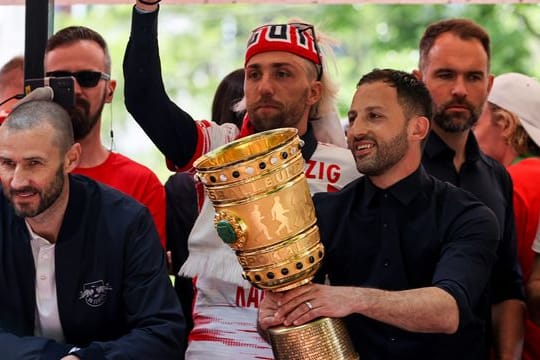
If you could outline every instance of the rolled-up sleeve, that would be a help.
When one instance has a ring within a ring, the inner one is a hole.
[[[460,313],[460,324],[465,324],[474,318],[473,311],[485,293],[496,258],[496,251],[498,246],[499,230],[498,222],[494,214],[486,207],[476,203],[458,214],[446,214],[445,218],[454,220],[449,221],[441,252],[440,260],[436,267],[433,278],[433,285],[445,290],[454,297],[458,305]]]

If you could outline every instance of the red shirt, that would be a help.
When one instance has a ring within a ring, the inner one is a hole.
[[[154,220],[163,248],[165,248],[166,241],[165,230],[166,209],[165,192],[163,185],[154,173],[148,168],[118,153],[111,152],[105,162],[97,166],[89,168],[76,168],[72,173],[84,175],[116,189],[132,197],[137,200],[148,208]]]
[[[539,223],[540,211],[540,188],[539,184],[540,174],[540,158],[528,158],[509,166],[507,169],[513,181],[514,196],[513,200],[514,204],[515,223],[518,246],[518,258],[523,271],[523,277],[526,283],[531,273],[534,256],[534,253],[531,247],[535,237]],[[536,360],[540,359],[540,328],[528,319],[526,321],[524,349],[523,354],[523,360]]]

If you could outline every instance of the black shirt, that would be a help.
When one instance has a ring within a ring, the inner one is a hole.
[[[521,271],[517,257],[517,242],[515,236],[513,206],[513,189],[511,179],[506,170],[502,165],[482,153],[472,132],[469,135],[466,145],[466,159],[458,173],[453,163],[455,153],[435,132],[431,132],[425,147],[422,162],[423,166],[429,174],[443,181],[449,182],[468,191],[474,195],[494,212],[498,219],[501,232],[499,246],[497,250],[498,258],[494,266],[491,283],[491,301],[495,304],[508,299],[524,299],[524,294]]]
[[[385,190],[377,189],[366,176],[352,182],[338,193],[321,193],[314,196],[320,234],[326,250],[323,266],[317,277],[327,274],[332,285],[369,287],[396,291],[433,286],[444,289],[456,299],[460,314],[460,324],[457,333],[452,335],[414,333],[356,314],[345,317],[350,336],[362,360],[383,359],[478,359],[483,347],[484,329],[481,313],[488,305],[485,292],[497,245],[498,224],[492,212],[467,192],[431,177],[420,167],[416,172]]]

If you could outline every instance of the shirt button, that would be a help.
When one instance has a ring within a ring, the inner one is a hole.
[[[383,228],[387,229],[388,228],[388,224],[386,223],[384,223],[383,226]]]
[[[396,340],[396,338],[395,337],[391,337],[390,340],[391,342],[395,342]]]
[[[389,196],[385,193],[384,192],[383,196],[386,200],[388,197]]]
[[[47,276],[45,275],[40,275],[40,280],[46,280],[47,278]]]
[[[383,267],[388,267],[389,265],[389,261],[385,261],[383,265],[385,266]]]

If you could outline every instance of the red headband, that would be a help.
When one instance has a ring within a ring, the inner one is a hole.
[[[245,59],[245,65],[255,55],[260,53],[272,51],[282,51],[295,54],[312,62],[318,65],[322,65],[317,45],[314,40],[314,33],[313,26],[308,24],[269,24],[253,30],[247,45],[247,49]]]

